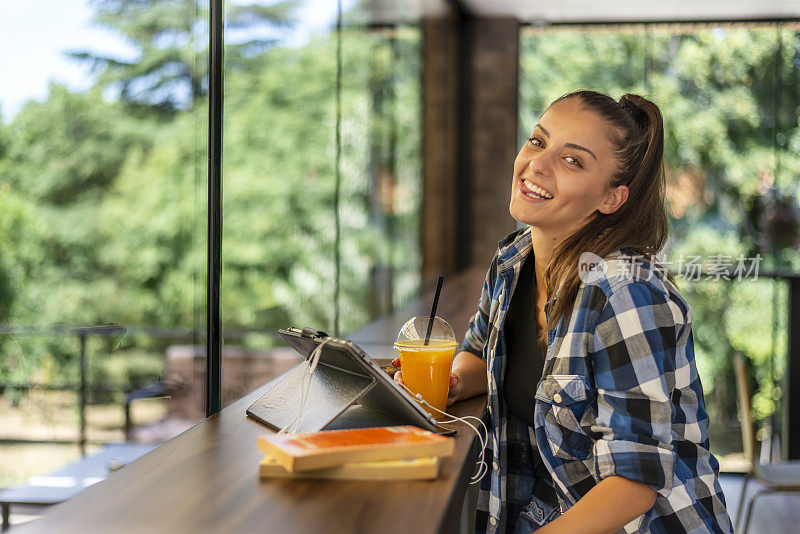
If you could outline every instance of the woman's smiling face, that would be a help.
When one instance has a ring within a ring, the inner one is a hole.
[[[597,210],[607,214],[616,211],[627,199],[627,187],[608,188],[608,184],[617,167],[609,127],[598,114],[584,109],[578,97],[553,103],[542,116],[515,160],[509,213],[518,221],[555,235],[566,236],[580,229]]]

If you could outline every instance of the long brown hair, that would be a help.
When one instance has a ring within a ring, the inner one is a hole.
[[[558,324],[561,318],[570,314],[581,282],[578,271],[580,254],[589,251],[602,258],[622,247],[627,247],[635,253],[647,257],[657,254],[663,247],[668,237],[669,227],[665,201],[664,144],[663,120],[658,106],[642,96],[626,93],[617,101],[607,95],[595,91],[579,90],[559,97],[553,103],[577,97],[582,103],[584,108],[597,114],[608,123],[610,139],[614,149],[618,167],[609,182],[609,188],[625,185],[630,189],[626,202],[612,214],[606,214],[596,211],[592,219],[578,231],[562,240],[555,248],[545,271],[545,284],[548,301],[555,293],[555,288],[560,288],[547,322],[547,328],[539,332],[540,342],[547,343],[547,332]],[[667,278],[675,285],[674,277],[667,272]]]

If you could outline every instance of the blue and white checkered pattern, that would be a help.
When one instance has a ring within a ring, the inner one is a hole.
[[[632,251],[623,248],[605,259],[608,267],[600,276],[586,276],[578,291],[570,317],[549,332],[545,366],[536,391],[534,427],[527,427],[508,412],[501,393],[506,362],[503,329],[506,314],[524,258],[532,251],[531,233],[527,228],[515,231],[500,242],[485,280],[477,311],[470,321],[462,347],[486,360],[492,436],[486,458],[491,458],[492,470],[482,479],[475,533],[502,533],[514,528],[520,508],[530,501],[535,479],[532,461],[544,461],[564,512],[604,478],[615,475],[647,484],[658,492],[654,507],[619,531],[626,533],[731,533],[732,527],[718,479],[719,463],[709,450],[708,419],[694,357],[691,308],[669,281],[642,258],[635,259],[635,276],[625,275],[614,256],[632,255]],[[544,306],[547,315],[558,294]]]

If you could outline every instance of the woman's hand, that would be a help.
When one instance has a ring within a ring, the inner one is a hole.
[[[461,394],[463,387],[463,383],[460,377],[456,374],[451,372],[449,386],[447,402],[447,406],[453,405],[456,401],[461,400]]]
[[[402,385],[404,384],[403,380],[402,379],[402,370],[398,370],[394,373],[393,377],[395,381]],[[395,367],[399,367],[401,366],[399,357],[397,357],[392,360],[391,364]]]
[[[462,382],[458,375],[451,373],[449,384],[448,396],[447,401],[447,406],[449,406],[460,400],[459,395],[462,388]],[[402,371],[398,370],[394,375],[394,380],[400,384],[404,384],[402,377]],[[392,362],[393,367],[400,367],[400,361],[398,356]]]

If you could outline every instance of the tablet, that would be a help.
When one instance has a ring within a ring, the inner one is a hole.
[[[316,370],[307,380],[308,396],[297,431],[314,431],[326,429],[409,424],[444,435],[454,435],[455,430],[441,426],[416,400],[355,343],[347,339],[331,337],[323,332],[308,328],[290,328],[278,330],[279,335],[293,348],[306,359],[324,342]],[[276,429],[293,422],[300,408],[303,377],[308,366],[303,362],[285,375],[247,410],[248,415]]]

